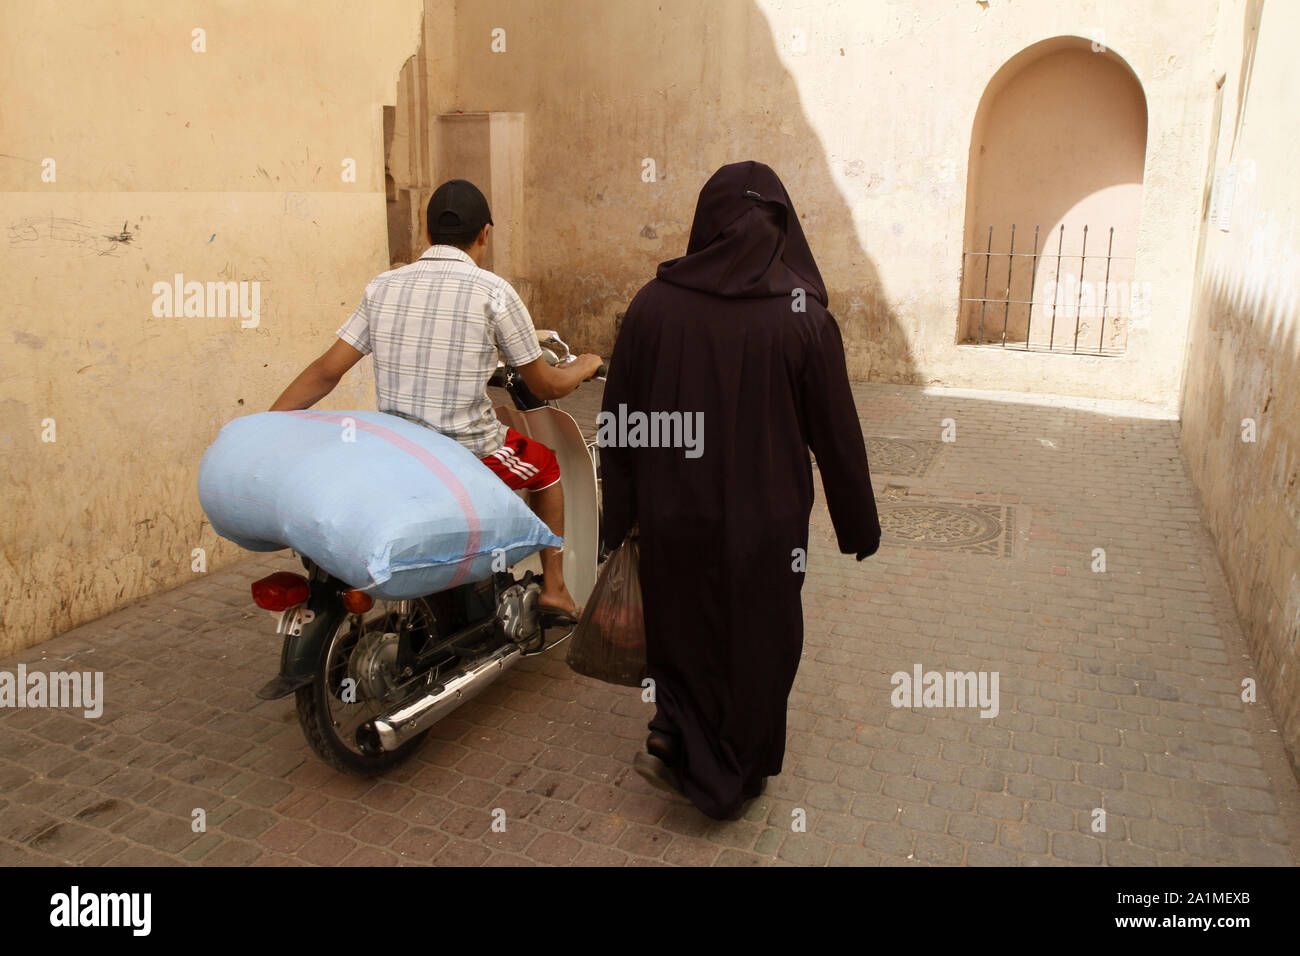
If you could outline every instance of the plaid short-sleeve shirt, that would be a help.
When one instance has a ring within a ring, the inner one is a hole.
[[[378,409],[426,425],[459,442],[480,458],[497,451],[505,441],[506,429],[495,416],[485,387],[497,364],[498,349],[513,366],[524,366],[542,355],[532,320],[518,293],[502,278],[477,266],[467,254],[452,246],[434,245],[417,261],[373,278],[355,312],[337,332],[338,337],[361,352],[373,356]]]

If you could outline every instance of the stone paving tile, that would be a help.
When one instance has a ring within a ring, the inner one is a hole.
[[[298,729],[292,700],[260,702],[253,692],[277,670],[279,647],[267,614],[252,607],[246,587],[255,577],[295,565],[284,555],[259,556],[140,602],[0,663],[105,673],[105,711],[95,720],[69,710],[0,710],[0,865],[419,865],[1295,865],[1300,844],[1300,795],[1266,702],[1243,704],[1240,681],[1256,676],[1177,446],[1177,423],[1153,417],[1082,410],[1038,397],[995,397],[893,386],[855,385],[864,434],[927,443],[927,466],[873,476],[892,504],[943,502],[944,509],[915,511],[924,533],[951,540],[963,530],[963,502],[1004,506],[1016,515],[1002,555],[890,542],[861,565],[837,553],[822,494],[814,511],[805,590],[806,649],[790,700],[787,767],[737,821],[722,824],[662,798],[629,768],[651,712],[635,689],[608,687],[568,671],[561,647],[521,665],[437,727],[417,756],[379,781],[341,777],[314,759]],[[987,719],[971,708],[891,705],[891,674],[922,670],[998,672],[999,713]],[[600,390],[586,385],[567,405],[590,431]],[[942,442],[943,419],[956,422],[957,441]],[[195,809],[206,811],[206,833],[192,828]],[[505,811],[506,831],[492,828],[494,808]],[[1097,548],[1105,549],[1106,570],[1093,571]]]

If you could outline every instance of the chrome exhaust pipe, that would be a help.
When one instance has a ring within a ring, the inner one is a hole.
[[[522,655],[520,647],[512,642],[497,649],[487,658],[467,670],[459,670],[427,691],[413,695],[388,714],[378,717],[358,730],[358,742],[385,751],[393,751],[464,703],[473,698],[518,661]]]

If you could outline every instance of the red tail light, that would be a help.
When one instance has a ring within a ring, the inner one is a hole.
[[[308,581],[300,575],[289,572],[277,572],[252,584],[251,589],[254,602],[261,608],[272,611],[283,611],[307,600],[309,593]]]

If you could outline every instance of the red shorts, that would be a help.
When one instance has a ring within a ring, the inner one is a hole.
[[[540,491],[558,482],[561,477],[556,456],[550,448],[508,427],[506,443],[497,451],[481,459],[510,489]]]

